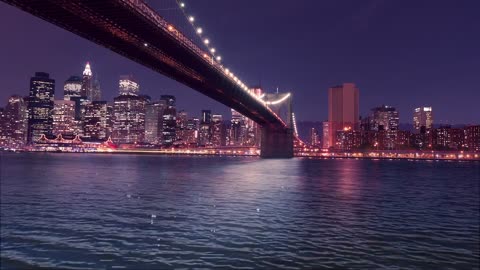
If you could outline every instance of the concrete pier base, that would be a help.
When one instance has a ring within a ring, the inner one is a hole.
[[[276,129],[265,127],[262,128],[261,143],[261,151],[260,156],[263,158],[293,158],[293,129]]]

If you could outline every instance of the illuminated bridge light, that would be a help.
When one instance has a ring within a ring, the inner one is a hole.
[[[210,51],[212,54],[215,53],[216,49],[215,48],[211,48]]]
[[[169,25],[168,28],[169,31],[173,31],[174,30],[173,26]]]
[[[148,44],[146,43],[143,44],[145,45],[143,46],[148,47]]]
[[[181,8],[184,8],[185,7],[185,3],[181,2],[180,5]]]
[[[280,103],[284,101],[288,98],[290,97],[291,93],[288,93],[288,94],[278,100],[274,101],[267,101],[266,104],[271,105],[275,105]]]
[[[192,16],[191,16],[188,18],[190,22],[194,22],[195,20],[196,19]]]
[[[222,57],[221,56],[217,56],[216,59],[217,61],[221,61],[222,59]]]
[[[207,46],[210,42],[208,38],[204,40],[204,42]]]
[[[203,33],[203,29],[199,27],[199,29],[198,27],[196,31],[197,33],[198,34],[202,34]]]

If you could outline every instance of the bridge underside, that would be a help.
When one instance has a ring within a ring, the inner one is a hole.
[[[235,110],[254,121],[263,127],[262,138],[262,157],[293,157],[293,138],[291,132],[280,118],[260,102],[230,79],[223,71],[213,67],[211,63],[187,46],[179,41],[174,34],[158,25],[152,18],[145,15],[134,5],[143,1],[123,0],[0,0],[23,10],[100,45],[105,47],[187,86]]]

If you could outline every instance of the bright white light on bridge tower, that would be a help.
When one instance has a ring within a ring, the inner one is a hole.
[[[203,33],[203,29],[199,27],[199,29],[198,27],[196,31],[197,33],[198,34],[202,34]]]
[[[221,56],[217,56],[216,59],[217,61],[221,61],[222,59],[222,57]]]
[[[210,51],[212,54],[215,53],[216,49],[215,48],[211,48]]]
[[[204,42],[207,46],[210,42],[209,39],[205,39]]]
[[[190,16],[189,19],[190,22],[194,22],[195,18],[192,16]]]
[[[181,2],[180,5],[181,8],[184,8],[185,7],[185,3]]]

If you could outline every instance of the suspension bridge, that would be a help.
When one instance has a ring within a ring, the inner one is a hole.
[[[265,158],[293,158],[294,141],[300,142],[291,108],[291,94],[268,98],[255,94],[246,84],[224,65],[222,57],[215,49],[208,38],[203,38],[204,29],[195,25],[195,18],[187,14],[185,2],[175,1],[176,7],[156,10],[143,0],[0,0],[18,8],[111,50],[183,84],[237,111],[262,126],[261,147],[261,156]],[[181,27],[181,23],[173,23],[165,18],[173,11],[181,11],[183,18],[192,28]],[[284,120],[279,116],[274,107],[288,101],[289,110]]]

